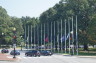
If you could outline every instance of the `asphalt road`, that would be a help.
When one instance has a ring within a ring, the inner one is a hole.
[[[82,58],[75,56],[67,56],[69,55],[65,56],[60,54],[55,54],[51,56],[47,56],[33,57],[27,57],[24,55],[24,51],[23,53],[22,51],[20,56],[16,56],[21,60],[16,61],[12,62],[14,61],[0,61],[0,63],[96,63],[96,58]]]

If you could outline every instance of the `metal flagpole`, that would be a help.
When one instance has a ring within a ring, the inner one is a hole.
[[[48,32],[48,43],[47,46],[49,50],[49,23],[47,24]]]
[[[31,26],[31,44],[30,45],[32,50],[32,24]]]
[[[26,47],[28,51],[28,35],[27,37],[27,42]]]
[[[57,37],[58,49],[58,54],[59,52],[59,23],[57,21]]]
[[[28,27],[28,50],[29,48],[29,25]]]
[[[41,52],[42,50],[42,23],[41,25]]]
[[[54,53],[55,51],[55,20],[54,22]]]
[[[69,55],[70,53],[70,20],[68,18],[68,24],[69,36]]]
[[[62,19],[61,21],[61,39],[62,37]],[[62,38],[61,41],[61,52],[63,52],[62,47]]]
[[[38,46],[39,48],[39,24],[37,27],[37,37],[38,41],[37,39],[38,43],[37,42]]]
[[[76,16],[76,44],[77,48],[76,52],[77,50],[77,56],[78,54],[78,41],[77,30],[77,14]]]
[[[26,24],[25,27],[25,47],[27,48],[26,36]]]
[[[72,17],[72,34],[71,32],[72,36],[72,46],[73,56],[74,54],[74,34],[73,23],[74,23],[73,20],[73,15]]]
[[[66,18],[65,20],[65,54],[66,52]]]
[[[51,23],[51,52],[52,50],[52,21]]]
[[[44,25],[44,51],[46,46],[45,45],[45,22]]]
[[[34,51],[35,49],[35,25],[34,27]]]

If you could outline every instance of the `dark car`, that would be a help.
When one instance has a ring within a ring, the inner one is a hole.
[[[16,50],[15,49],[15,54],[14,51],[13,49],[10,53],[12,55],[16,54],[14,55],[20,55],[20,51]]]
[[[51,51],[43,50],[45,51],[41,51],[41,55],[48,56],[49,55],[50,57],[53,53]]]
[[[4,49],[1,50],[1,53],[8,53],[9,51],[9,50],[4,48]]]
[[[36,50],[31,50],[25,53],[26,56],[35,56],[36,58],[36,56],[40,57],[40,52]]]

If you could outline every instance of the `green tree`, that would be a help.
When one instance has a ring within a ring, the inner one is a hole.
[[[21,35],[25,34],[24,33],[23,26],[22,27],[23,24],[20,18],[15,17],[11,17],[11,21],[12,21],[14,25],[11,27],[14,28],[15,26],[16,30],[17,42],[17,44],[20,44]],[[13,33],[13,28],[12,31]],[[12,36],[13,36],[13,35],[12,34]]]
[[[94,26],[90,25],[92,24],[93,20],[95,21],[95,18],[94,20],[93,17],[95,13],[96,15],[96,10],[95,12],[96,8],[96,1],[94,0],[61,0],[58,5],[57,3],[54,7],[50,8],[54,10],[53,12],[52,10],[50,14],[50,9],[49,9],[41,14],[40,19],[41,22],[47,22],[45,21],[49,22],[47,21],[51,22],[54,21],[58,21],[59,24],[61,18],[62,20],[67,19],[73,16],[75,17],[77,14],[78,20],[78,26],[79,38],[79,42],[85,45],[83,46],[85,47],[84,50],[88,49],[87,46],[88,43],[90,43],[90,39],[89,41],[88,36],[91,35],[91,36],[93,35],[89,34],[90,32],[90,30],[89,29]],[[92,37],[96,38],[95,37],[95,36]],[[93,32],[92,30],[91,32]]]
[[[11,19],[9,15],[8,15],[6,10],[0,6],[0,36],[2,36],[2,32],[3,33],[4,33],[3,39],[2,37],[0,39],[0,44],[9,44],[9,42],[11,41],[11,37],[10,39],[11,35],[10,37],[11,33],[10,34],[11,30],[12,29],[10,29],[13,24],[11,21]]]

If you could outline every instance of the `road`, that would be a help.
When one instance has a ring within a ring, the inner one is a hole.
[[[60,54],[55,54],[51,56],[47,56],[33,57],[27,57],[24,55],[24,51],[23,53],[22,51],[20,56],[16,56],[21,60],[17,61],[13,61],[15,62],[9,61],[0,61],[0,63],[96,63],[96,58],[82,58],[75,56],[67,56],[69,55],[65,56]]]

